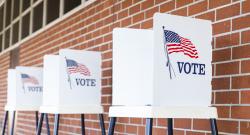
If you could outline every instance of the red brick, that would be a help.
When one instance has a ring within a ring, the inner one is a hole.
[[[143,126],[138,126],[137,131],[138,129],[137,133],[138,131],[138,135],[144,135],[145,133],[145,127]]]
[[[195,130],[199,130],[210,131],[210,124],[208,119],[194,119],[193,122],[193,129]]]
[[[129,7],[129,12],[130,16],[132,14],[138,13],[141,9],[141,6],[142,5],[138,4],[130,8]]]
[[[224,132],[237,134],[238,132],[238,130],[239,126],[237,121],[233,121],[221,120],[217,120],[217,122],[218,128],[220,132]]]
[[[224,91],[226,92],[222,91],[224,92],[216,92],[215,103],[218,104],[238,104],[239,102],[239,92],[237,91]]]
[[[228,89],[230,88],[230,78],[213,78],[212,81],[212,88],[213,90]]]
[[[125,0],[122,4],[122,8],[124,9],[132,5],[132,1],[134,0]]]
[[[166,127],[167,125],[167,120],[162,118],[158,119],[157,120],[157,126],[162,126]]]
[[[141,24],[141,28],[144,29],[148,29],[153,27],[153,20],[151,19],[147,21],[146,21]]]
[[[180,6],[184,6],[193,2],[193,0],[177,0],[176,3],[177,8],[182,7]]]
[[[182,130],[175,130],[174,128],[173,134],[176,135],[185,135],[185,132]]]
[[[229,63],[216,64],[216,75],[223,75],[238,74],[239,72],[239,62],[227,62]]]
[[[202,132],[189,131],[188,132],[187,130],[186,135],[206,135],[206,133]]]
[[[154,127],[153,132],[152,134],[157,135],[161,135],[166,134],[166,130],[161,128],[155,128]]]
[[[233,34],[221,36],[216,38],[216,48],[228,47],[229,46],[238,45],[239,43],[239,33],[235,33]]]
[[[160,12],[168,12],[174,9],[175,7],[175,1],[172,0],[168,2],[161,5],[160,6]]]
[[[231,110],[231,114],[232,118],[241,119],[250,119],[250,112],[249,114],[250,110],[250,107],[248,106],[232,106]]]
[[[213,21],[211,22],[215,21],[215,11],[211,11],[211,12],[206,13],[196,16],[196,18],[208,20]]]
[[[149,8],[153,6],[154,6],[154,0],[147,0],[143,2],[142,5],[142,10],[148,9]]]
[[[207,5],[208,7],[208,1],[206,0],[195,4],[188,7],[188,12],[189,10],[188,14],[189,12],[189,16],[199,13],[206,11],[208,9]]]
[[[121,19],[127,17],[129,13],[128,10],[124,10],[124,11],[118,13],[118,19]]]
[[[132,134],[136,134],[137,132],[137,127],[136,126],[126,125],[126,133]]]
[[[212,26],[214,27],[212,27],[213,29],[213,35],[219,34],[222,33],[229,32],[230,30],[231,25],[231,21],[229,20],[221,22],[218,23],[214,23]]]
[[[229,47],[228,49],[224,49],[213,51],[212,55],[213,57],[212,56],[212,61],[215,62],[226,61],[231,59],[231,50]]]
[[[144,18],[144,13],[139,13],[141,14],[138,14],[134,16],[133,17],[133,23],[135,23],[143,20]]]
[[[230,116],[230,107],[228,106],[216,106],[218,114],[218,117],[221,118],[229,118]]]
[[[142,124],[142,118],[130,118],[130,123],[135,124]]]
[[[248,90],[244,91],[241,91],[241,104],[250,104],[250,91]]]
[[[222,8],[217,10],[216,13],[216,20],[219,20],[235,16],[240,14],[240,4],[238,3],[236,4]]]
[[[250,56],[250,52],[249,54],[250,50],[250,46],[249,45],[245,45],[245,46],[234,47],[232,51],[232,58],[234,59],[245,58],[249,58]]]
[[[242,5],[242,12],[245,13],[250,12],[250,0],[247,0],[243,2]]]
[[[115,125],[115,130],[121,132],[125,132],[125,125],[123,124],[119,124],[119,123]]]
[[[241,41],[243,42],[240,42],[244,44],[245,43],[250,43],[250,30],[246,31],[243,31],[241,34]]]
[[[245,15],[247,16],[243,16],[238,18],[233,19],[232,24],[232,29],[234,30],[243,29],[241,28],[246,28],[250,27],[250,15]]]
[[[174,119],[174,128],[190,129],[191,129],[191,119]]]
[[[241,62],[241,72],[244,73],[249,73],[250,71],[250,60],[245,60]]]
[[[249,135],[250,133],[250,122],[244,121],[240,121],[240,134],[244,134]]]
[[[250,76],[238,76],[236,77],[232,77],[232,88],[235,89],[246,88],[250,88]]]
[[[126,19],[121,22],[121,26],[124,27],[125,27],[131,24],[132,22],[132,18],[128,18]]]
[[[179,9],[172,12],[172,14],[177,15],[183,16],[187,16],[187,8],[185,7],[186,8]]]
[[[231,3],[231,0],[209,0],[209,7],[210,9],[218,7],[224,5]]]
[[[153,15],[157,12],[159,12],[159,7],[157,6],[158,7],[151,8],[151,9],[146,11],[146,18],[150,18],[154,16]]]
[[[155,0],[155,4],[157,4],[165,2],[167,0]]]

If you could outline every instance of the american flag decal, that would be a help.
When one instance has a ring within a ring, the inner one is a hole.
[[[166,30],[164,30],[165,44],[165,48],[167,52],[168,50],[168,54],[183,52],[184,54],[185,55],[191,57],[189,58],[197,59],[198,57],[198,53],[195,47],[195,46],[189,39],[185,38],[184,38],[180,36],[176,33],[172,31]]]
[[[30,83],[36,85],[40,84],[39,83],[38,80],[34,77],[27,74],[23,74],[22,72],[21,76],[22,82],[25,83]]]
[[[70,59],[66,59],[67,69],[68,67],[68,73],[71,74],[75,73],[79,73],[86,76],[90,76],[91,75],[89,70],[85,65],[78,63],[75,61]]]

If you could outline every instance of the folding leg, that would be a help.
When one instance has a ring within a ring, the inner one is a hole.
[[[6,134],[5,133],[6,126],[8,118],[8,111],[5,111],[4,121],[3,124],[2,131],[2,135]]]
[[[102,135],[106,135],[105,126],[104,121],[103,114],[99,114],[100,124]]]
[[[37,128],[36,135],[40,135],[41,133],[41,131],[43,123],[44,113],[41,113],[40,116]]]
[[[85,127],[84,114],[81,114],[81,129],[82,135],[85,135]]]
[[[45,116],[46,124],[47,131],[47,135],[50,135],[50,130],[49,123],[48,114],[43,115]]]
[[[114,135],[114,130],[116,121],[116,117],[111,117],[110,119],[110,123],[108,133],[108,135]]]
[[[12,123],[10,135],[14,135],[14,131],[15,123],[15,115],[16,111],[13,111]]]
[[[213,135],[218,135],[218,131],[216,121],[216,119],[210,119],[211,133]]]
[[[154,118],[146,118],[146,133],[145,131],[146,135],[152,135],[153,119]]]
[[[60,114],[55,114],[54,128],[54,134],[52,135],[58,135],[59,123]]]
[[[168,135],[173,135],[173,119],[171,118],[166,119],[168,120]]]
[[[35,114],[35,118],[36,130],[38,126],[38,111],[36,111]]]

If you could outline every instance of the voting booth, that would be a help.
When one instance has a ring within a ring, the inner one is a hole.
[[[5,110],[27,111],[38,111],[42,101],[42,92],[43,88],[42,73],[42,68],[34,67],[24,67],[18,66],[20,67],[16,67],[16,69],[9,69],[8,72],[8,76],[7,83],[8,81],[7,88],[7,103],[5,107]]]
[[[50,113],[55,114],[55,125],[54,134],[58,134],[59,114],[81,114],[83,123],[84,119],[83,114],[99,114],[101,124],[104,134],[105,132],[103,120],[103,108],[101,104],[101,53],[99,52],[77,50],[63,49],[59,51],[59,55],[44,55],[44,70],[43,74],[44,78],[43,83],[44,83],[43,102],[40,108],[40,113],[45,114]],[[84,128],[84,125],[81,127]],[[84,130],[81,131],[84,132]]]
[[[18,111],[35,111],[37,117],[37,110],[38,112],[40,105],[41,107],[42,100],[43,82],[42,73],[43,69],[38,67],[29,67],[19,66],[14,69],[9,69],[8,71],[7,86],[7,103],[5,107],[6,115],[5,113],[4,127],[2,132],[4,133],[8,115],[8,112],[11,111],[13,112],[13,120],[11,134],[13,134],[14,125],[15,117],[15,112]]]
[[[173,134],[172,118],[206,118],[211,119],[212,130],[212,134],[218,134],[216,125],[217,111],[215,107],[211,107],[212,95],[211,83],[212,77],[212,68],[211,64],[212,58],[212,26],[210,21],[172,15],[156,13],[153,19],[153,30],[149,30],[120,28],[114,29],[113,34],[113,86],[112,105],[108,113],[111,118],[110,128],[109,132],[113,135],[116,117],[134,117],[147,118],[147,127],[146,134],[152,134],[152,122],[153,118],[168,118],[169,125],[168,130],[168,134]]]

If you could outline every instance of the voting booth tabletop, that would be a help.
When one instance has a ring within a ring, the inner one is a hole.
[[[80,114],[81,116],[81,131],[82,135],[85,135],[85,129],[84,114],[98,114],[99,116],[100,124],[102,135],[106,135],[105,131],[105,127],[103,115],[103,107],[101,106],[87,106],[75,107],[69,106],[65,107],[57,106],[41,106],[39,112],[41,113],[40,116],[37,130],[36,135],[40,135],[41,133],[42,125],[44,116],[48,115],[49,114],[54,114],[55,118],[54,123],[54,128],[53,135],[58,135],[59,123],[60,115],[63,114]]]
[[[168,132],[167,130],[168,135],[173,135],[173,118],[189,118],[206,119],[210,119],[210,122],[212,135],[218,135],[218,132],[216,122],[216,118],[218,117],[217,110],[215,107],[186,107],[188,106],[182,107],[164,107],[144,106],[111,106],[109,110],[110,123],[109,128],[108,135],[113,135],[116,121],[116,117],[131,117],[142,118],[146,118],[146,135],[152,135],[153,118],[167,118],[168,124]]]
[[[35,118],[36,130],[38,126],[38,112],[39,108],[30,106],[25,107],[23,106],[14,106],[6,105],[5,108],[5,115],[4,115],[2,131],[1,135],[5,135],[5,133],[8,117],[10,112],[12,112],[12,121],[11,119],[12,123],[11,126],[10,135],[14,135],[15,122],[16,114],[17,111],[35,112]],[[44,115],[43,117],[45,117],[46,122],[47,134],[50,135],[49,122],[48,115]]]

